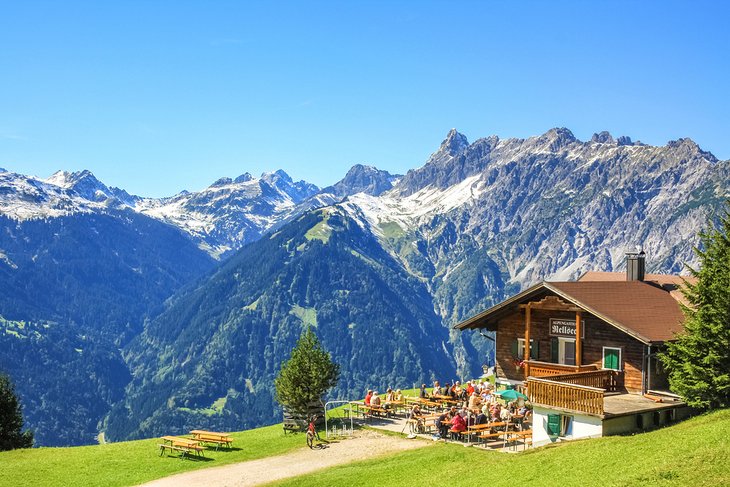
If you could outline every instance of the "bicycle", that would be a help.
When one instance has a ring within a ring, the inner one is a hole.
[[[315,416],[311,416],[309,422],[306,433],[306,441],[309,448],[313,450],[313,444],[315,437],[318,441],[322,441],[321,440],[316,429],[315,422],[318,416],[314,415]]]

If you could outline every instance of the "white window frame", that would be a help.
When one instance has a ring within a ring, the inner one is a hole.
[[[602,348],[602,359],[601,364],[603,370],[614,370],[623,371],[622,351],[622,347],[604,346]],[[619,353],[618,358],[618,369],[607,369],[605,366],[605,353],[606,349],[614,350],[618,350]]]
[[[525,339],[523,338],[517,338],[517,356],[518,360],[524,360],[525,346]]]
[[[565,365],[575,365],[575,357],[573,364],[566,364],[565,357],[565,343],[570,342],[574,343],[574,347],[575,345],[576,339],[572,338],[562,337],[558,337],[558,364]]]
[[[569,438],[573,436],[574,417],[570,415],[561,415],[561,426],[560,437]]]

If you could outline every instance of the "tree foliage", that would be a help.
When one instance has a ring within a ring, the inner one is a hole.
[[[311,327],[307,327],[299,339],[292,351],[290,359],[283,363],[280,373],[275,379],[276,397],[281,404],[296,412],[304,412],[309,404],[321,400],[322,395],[328,390],[336,385],[339,375],[339,365],[332,361],[330,354],[323,348]]]
[[[33,433],[29,431],[22,432],[23,420],[21,408],[14,390],[14,387],[9,377],[4,374],[0,374],[0,451],[10,450],[20,448],[30,448],[33,444]]]
[[[695,282],[687,281],[682,290],[690,305],[682,307],[686,316],[684,333],[678,336],[677,340],[668,344],[666,352],[660,356],[668,370],[670,386],[673,391],[685,398],[689,405],[703,409],[730,407],[730,216],[728,203],[717,225],[710,225],[709,229],[700,233],[700,247],[695,249],[700,261],[699,270],[690,268],[692,276],[696,278]]]

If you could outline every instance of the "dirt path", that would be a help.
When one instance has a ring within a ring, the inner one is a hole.
[[[428,442],[420,440],[410,440],[381,434],[371,430],[357,431],[354,438],[328,444],[326,448],[312,450],[306,449],[298,450],[287,454],[223,466],[198,470],[174,475],[145,484],[144,487],[182,487],[219,486],[234,487],[261,485],[273,481],[305,474],[326,468],[400,451],[427,446]]]

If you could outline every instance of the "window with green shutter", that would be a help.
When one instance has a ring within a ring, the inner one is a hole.
[[[621,348],[603,347],[603,368],[606,369],[617,370],[621,370]]]
[[[559,436],[561,432],[561,414],[547,414],[547,432],[549,436]]]
[[[539,360],[539,349],[540,341],[531,339],[530,342],[530,359],[533,360]]]
[[[549,360],[553,363],[558,363],[559,359],[559,341],[557,337],[551,337],[551,360]]]

